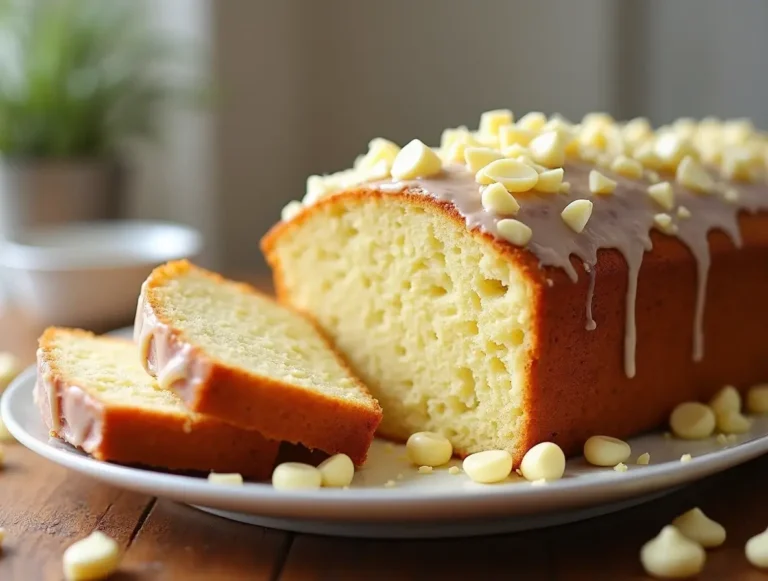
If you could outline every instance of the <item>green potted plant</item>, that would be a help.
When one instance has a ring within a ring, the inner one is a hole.
[[[0,239],[10,237],[18,230],[54,222],[119,218],[126,182],[124,146],[131,141],[151,138],[156,134],[158,105],[190,95],[194,87],[180,67],[191,53],[147,25],[146,3],[129,0],[0,0]]]

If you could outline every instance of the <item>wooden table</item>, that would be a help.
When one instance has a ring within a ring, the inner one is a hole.
[[[768,580],[768,573],[751,568],[744,556],[745,540],[768,527],[768,460],[767,456],[637,508],[575,524],[513,535],[436,541],[395,541],[355,540],[286,533],[227,521],[179,504],[121,490],[68,471],[37,456],[17,444],[7,445],[5,468],[0,473],[0,524],[8,531],[0,561],[0,581],[45,581],[62,579],[61,556],[65,547],[97,528],[117,539],[125,551],[122,567],[115,580],[138,580],[369,581],[382,581],[438,579],[442,581],[527,580],[647,580],[638,561],[639,547],[678,514],[696,505],[727,528],[728,538],[724,546],[708,553],[708,562],[700,580]],[[0,319],[0,349],[11,349],[28,364],[34,358],[34,333],[19,319],[6,316]]]

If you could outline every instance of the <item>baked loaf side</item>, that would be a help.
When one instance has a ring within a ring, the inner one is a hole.
[[[381,409],[362,383],[354,376],[311,322],[244,284],[229,281],[181,260],[155,269],[143,286],[137,313],[135,335],[146,370],[164,387],[174,390],[192,410],[207,414],[241,427],[256,429],[266,436],[330,453],[346,453],[357,464],[362,464],[381,418]]]
[[[559,118],[509,120],[494,129],[488,120],[505,112],[491,112],[475,133],[462,128],[446,130],[439,150],[413,142],[403,149],[378,139],[350,171],[310,180],[304,201],[287,206],[283,219],[261,242],[282,301],[315,317],[381,402],[385,413],[381,434],[402,440],[424,428],[447,435],[460,455],[497,447],[509,450],[518,462],[529,447],[548,439],[573,454],[594,434],[628,437],[661,424],[677,402],[705,398],[728,382],[744,387],[768,377],[768,362],[760,335],[768,320],[762,299],[768,292],[768,272],[755,266],[768,261],[768,188],[765,184],[765,137],[740,123],[679,125],[654,131],[639,120],[621,125],[595,115],[574,126]]]
[[[182,471],[240,472],[246,479],[263,480],[271,476],[280,443],[265,438],[257,432],[240,429],[215,419],[188,411],[176,395],[160,388],[145,372],[139,362],[137,348],[131,341],[94,335],[82,330],[50,328],[40,338],[38,353],[38,375],[35,390],[35,399],[46,425],[52,434],[85,451],[100,460]]]

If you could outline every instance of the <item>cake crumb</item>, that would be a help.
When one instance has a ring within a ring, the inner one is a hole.
[[[396,482],[393,480],[389,480],[383,485],[386,487],[391,488],[396,486]]]
[[[457,466],[451,466],[448,470],[449,474],[454,475],[456,475],[460,473],[461,471],[461,469]]]
[[[650,462],[650,454],[648,453],[644,453],[637,457],[636,464],[641,465],[648,465]]]
[[[620,462],[613,467],[614,471],[621,472],[625,472],[629,469],[628,468],[626,464],[622,462]]]
[[[430,466],[420,466],[417,471],[421,474],[430,474],[433,472],[433,468]]]
[[[681,462],[690,462],[692,459],[692,455],[690,454],[683,454],[680,459]]]

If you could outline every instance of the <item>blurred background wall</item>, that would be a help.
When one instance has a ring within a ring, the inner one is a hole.
[[[374,136],[382,135],[402,143],[415,137],[435,143],[443,126],[476,125],[480,111],[503,106],[520,113],[532,110],[559,112],[575,121],[588,111],[603,110],[624,118],[643,114],[659,124],[680,116],[751,116],[760,127],[768,126],[768,81],[762,55],[768,54],[768,3],[758,0],[623,0],[390,0],[380,3],[355,0],[218,2],[202,0],[164,0],[156,5],[161,24],[203,40],[211,49],[210,71],[215,76],[218,98],[213,111],[167,116],[168,148],[144,158],[143,185],[137,193],[136,212],[181,220],[202,228],[209,240],[207,263],[232,273],[264,268],[257,243],[288,200],[302,196],[306,175],[346,168]]]

